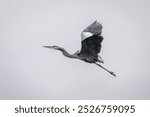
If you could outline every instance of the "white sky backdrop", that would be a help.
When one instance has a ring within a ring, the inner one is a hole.
[[[150,0],[0,0],[0,99],[150,99],[150,62],[149,64],[150,56],[150,13],[149,15],[150,7]],[[44,45],[57,45],[63,47],[72,53],[81,48],[80,32],[95,20],[100,21],[103,25],[103,32],[104,40],[102,43],[102,48],[101,55],[105,62],[104,66],[117,74],[117,77],[115,78],[97,66],[77,60],[66,58],[59,52],[41,47]]]

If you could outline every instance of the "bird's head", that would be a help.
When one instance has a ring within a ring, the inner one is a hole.
[[[59,50],[61,48],[57,46],[43,46],[43,47],[52,49]]]

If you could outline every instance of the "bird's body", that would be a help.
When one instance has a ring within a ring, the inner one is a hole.
[[[116,76],[114,73],[108,70],[99,64],[97,63],[104,63],[104,62],[100,56],[98,54],[100,53],[101,49],[101,42],[103,41],[103,37],[101,36],[102,30],[102,24],[100,24],[100,23],[96,21],[94,22],[85,29],[83,31],[81,34],[81,43],[82,47],[81,50],[76,52],[77,53],[72,54],[68,53],[65,49],[58,46],[42,46],[44,47],[53,49],[61,51],[63,55],[70,58],[79,59],[86,62],[91,63],[93,63],[97,65],[105,70],[111,74],[111,75]]]

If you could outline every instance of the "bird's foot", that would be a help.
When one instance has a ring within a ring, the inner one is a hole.
[[[116,74],[115,73],[111,71],[112,72],[108,72],[115,77],[116,77]]]

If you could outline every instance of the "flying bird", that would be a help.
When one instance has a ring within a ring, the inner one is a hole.
[[[103,36],[101,36],[102,32],[102,28],[103,28],[102,24],[99,22],[96,21],[94,22],[85,29],[82,31],[81,36],[81,44],[82,46],[80,52],[79,49],[76,53],[72,54],[68,53],[64,48],[57,46],[43,46],[43,47],[57,50],[61,51],[63,55],[69,58],[78,59],[84,61],[88,63],[92,63],[100,67],[108,72],[112,75],[116,77],[117,76],[113,73],[115,72],[110,71],[99,64],[97,63],[104,63],[104,62],[100,55],[97,55],[100,53],[101,49],[101,44],[103,40]]]

